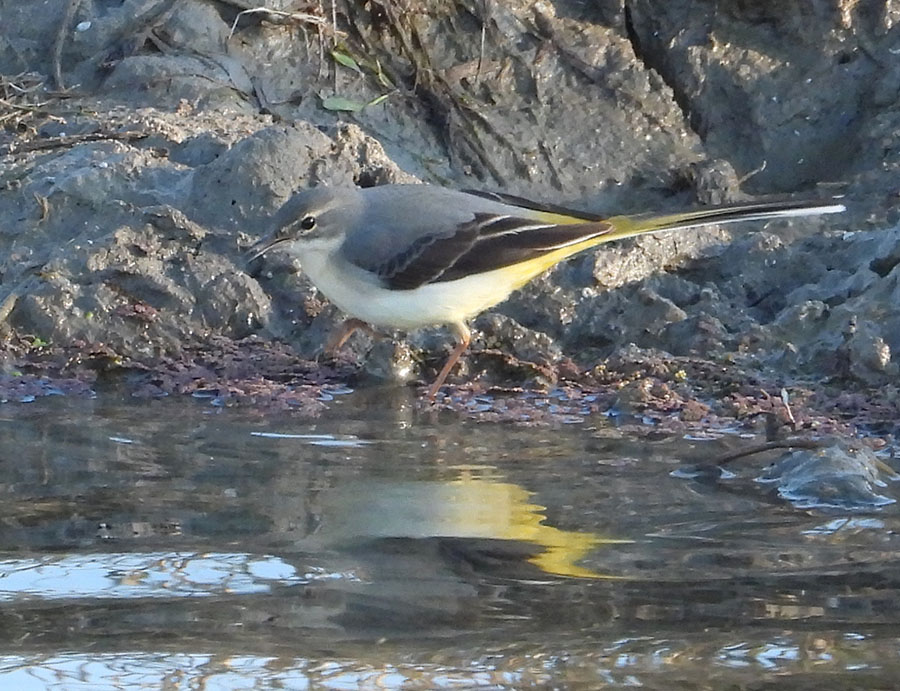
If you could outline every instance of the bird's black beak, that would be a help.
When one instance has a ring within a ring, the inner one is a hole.
[[[246,264],[250,264],[251,262],[267,253],[272,249],[285,242],[289,238],[281,237],[274,237],[270,235],[263,238],[249,248],[246,253]]]

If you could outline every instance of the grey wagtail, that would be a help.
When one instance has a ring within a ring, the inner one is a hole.
[[[437,186],[395,184],[358,189],[318,187],[297,192],[274,214],[272,233],[251,248],[250,261],[277,247],[297,258],[303,270],[318,290],[350,317],[330,341],[330,348],[339,348],[356,328],[370,326],[407,331],[429,326],[447,325],[457,337],[457,344],[427,394],[433,400],[448,374],[471,342],[467,320],[506,299],[514,291],[559,262],[575,254],[605,242],[648,233],[707,225],[843,212],[845,205],[832,201],[764,201],[705,208],[675,213],[601,217],[503,194],[455,191]]]

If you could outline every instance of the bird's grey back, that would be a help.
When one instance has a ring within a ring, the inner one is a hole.
[[[515,208],[493,200],[432,185],[385,185],[358,190],[362,203],[348,231],[348,236],[342,247],[342,253],[351,262],[369,270],[377,270],[417,243],[427,242],[428,237],[438,238],[452,236],[458,226],[472,221],[477,213],[503,215],[517,212]]]

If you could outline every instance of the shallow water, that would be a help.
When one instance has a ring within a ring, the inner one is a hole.
[[[0,525],[0,684],[5,688],[385,688],[500,688],[638,685],[648,688],[806,688],[891,687],[900,674],[899,514],[895,504],[844,511],[795,507],[762,482],[752,459],[734,467],[734,476],[685,472],[739,444],[737,437],[703,440],[628,434],[606,417],[535,428],[464,420],[455,414],[422,411],[405,390],[385,389],[335,397],[326,413],[314,421],[287,414],[222,408],[191,398],[136,402],[118,396],[58,397],[0,405],[1,520]]]

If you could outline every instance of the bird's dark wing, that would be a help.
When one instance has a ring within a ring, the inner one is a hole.
[[[521,217],[477,213],[472,221],[460,225],[451,236],[420,236],[404,250],[372,270],[390,287],[398,290],[413,289],[428,283],[450,281],[501,268],[536,258],[547,253],[609,232],[612,226],[603,222],[591,222],[572,224],[552,224]]]

